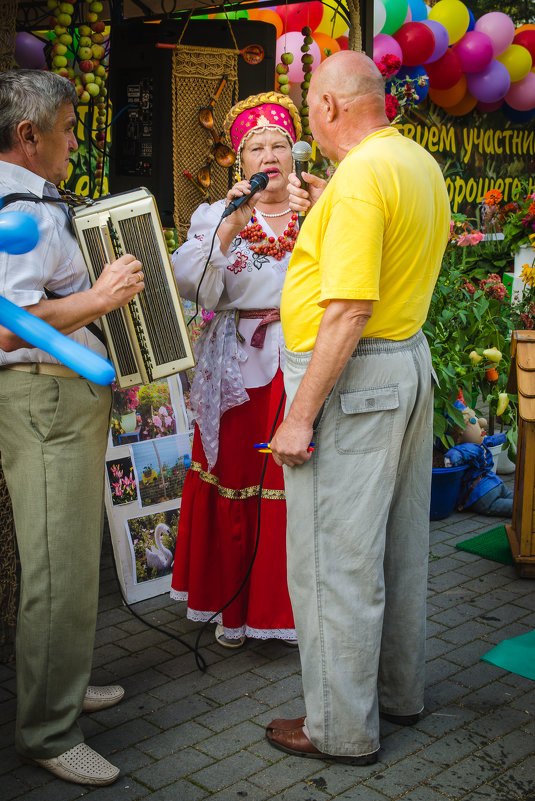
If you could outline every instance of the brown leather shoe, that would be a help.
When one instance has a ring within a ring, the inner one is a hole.
[[[313,758],[359,766],[374,764],[377,760],[377,752],[358,756],[330,755],[319,751],[304,733],[302,725],[292,729],[284,728],[274,728],[274,721],[266,728],[266,737],[272,746],[291,755],[308,758]],[[295,721],[276,721],[287,725]]]
[[[304,724],[306,716],[302,716],[302,717],[294,719],[276,719],[271,722],[267,728],[268,731],[277,729],[282,730],[289,730],[297,728],[302,728]]]

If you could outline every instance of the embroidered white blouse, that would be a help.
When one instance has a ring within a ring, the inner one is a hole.
[[[247,388],[266,386],[273,378],[279,366],[283,366],[284,344],[280,321],[267,325],[263,348],[251,347],[251,339],[260,319],[239,319],[239,331],[244,341],[237,341],[234,317],[235,310],[245,310],[279,308],[282,288],[290,257],[288,252],[281,261],[251,251],[248,241],[236,236],[225,255],[221,250],[219,238],[214,233],[225,207],[224,199],[211,205],[203,204],[194,212],[187,240],[172,256],[172,263],[180,294],[187,300],[197,301],[204,309],[217,312],[197,341],[195,350],[197,361],[191,395],[191,408],[199,428],[210,470],[217,460],[220,416],[227,410],[248,401]],[[268,222],[259,211],[255,213],[267,236],[276,236]],[[202,278],[213,240],[213,250]]]
[[[287,253],[281,261],[264,255],[259,255],[250,250],[249,241],[236,236],[226,255],[222,253],[219,239],[216,235],[211,258],[200,286],[198,302],[204,309],[219,312],[238,309],[242,310],[279,308],[283,283],[291,254]],[[180,294],[186,299],[195,301],[198,287],[210,248],[216,226],[225,208],[224,199],[212,204],[202,204],[194,211],[187,240],[172,256],[172,263]],[[240,349],[244,358],[239,364],[245,387],[260,387],[270,382],[284,358],[284,344],[280,322],[271,323],[267,328],[264,348],[252,348],[250,342],[260,319],[240,319],[239,331],[245,340]],[[256,216],[268,236],[277,236],[270,227],[269,221],[256,209]]]

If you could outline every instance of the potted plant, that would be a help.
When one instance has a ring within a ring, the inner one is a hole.
[[[501,395],[505,394],[510,358],[509,332],[511,324],[509,296],[498,274],[492,274],[478,281],[470,272],[477,273],[477,260],[472,257],[482,238],[480,234],[469,227],[466,219],[457,218],[452,225],[451,235],[443,264],[432,298],[427,320],[423,328],[430,346],[433,367],[438,381],[435,391],[433,431],[435,440],[433,463],[434,480],[452,478],[451,468],[444,468],[444,454],[453,444],[451,433],[454,424],[465,425],[461,414],[454,404],[460,396],[477,411],[482,404],[495,414]],[[449,511],[432,518],[447,516],[453,509],[456,498],[455,489],[450,490],[453,497]]]
[[[113,407],[113,416],[118,424],[115,427],[120,429],[119,433],[131,433],[135,431],[137,426],[137,421],[136,412],[138,404],[138,387],[126,389],[118,389],[114,383],[112,386],[114,392]]]

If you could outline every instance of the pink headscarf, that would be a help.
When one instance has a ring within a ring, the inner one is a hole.
[[[245,110],[239,114],[230,129],[230,135],[233,148],[237,153],[246,135],[255,129],[260,129],[266,127],[277,128],[286,133],[290,136],[292,142],[295,143],[297,138],[295,128],[289,111],[281,105],[274,103],[264,103],[249,109]]]

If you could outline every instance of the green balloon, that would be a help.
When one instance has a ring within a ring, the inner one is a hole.
[[[408,0],[383,0],[386,12],[386,21],[380,33],[391,35],[397,31],[405,21],[408,11]]]

